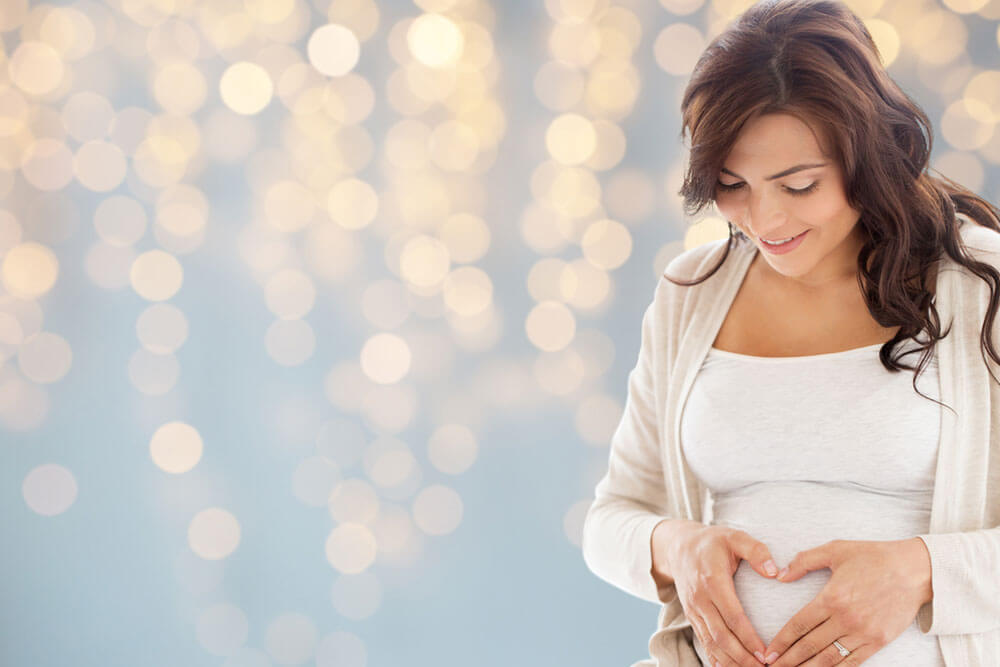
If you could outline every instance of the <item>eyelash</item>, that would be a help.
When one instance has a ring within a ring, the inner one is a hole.
[[[805,188],[799,190],[785,187],[785,191],[794,196],[800,196],[808,194],[814,191],[818,186],[818,180]],[[717,185],[724,190],[729,191],[737,190],[743,187],[744,183],[740,183],[728,185],[717,181]]]

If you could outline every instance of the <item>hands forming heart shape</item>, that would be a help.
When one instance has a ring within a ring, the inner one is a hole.
[[[751,667],[755,661],[780,667],[827,667],[831,665],[858,665],[906,631],[923,605],[933,599],[930,554],[921,537],[887,541],[834,540],[796,554],[782,571],[776,571],[768,546],[741,529],[686,520],[663,520],[654,527],[651,538],[652,574],[658,585],[672,582],[691,626],[712,665],[719,667]],[[784,582],[795,582],[811,571],[830,569],[832,574],[819,594],[788,621],[766,647],[753,628],[735,592],[734,575],[744,559],[758,574]],[[842,652],[835,642],[846,649],[847,655]]]
[[[775,667],[825,667],[829,665],[858,665],[902,634],[916,617],[921,606],[932,599],[930,555],[921,538],[891,541],[860,541],[836,540],[796,554],[776,578],[782,582],[794,582],[811,571],[829,568],[833,573],[823,590],[785,624],[758,658]],[[834,640],[851,652],[843,657]]]

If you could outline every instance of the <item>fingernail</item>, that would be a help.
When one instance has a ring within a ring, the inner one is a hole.
[[[788,572],[789,571],[787,567],[785,567],[781,569],[782,570],[778,573],[777,578],[779,579],[783,578]]]
[[[765,659],[763,655],[760,651],[755,651],[754,654],[757,659],[763,664],[766,663]]]
[[[773,560],[769,560],[764,563],[764,568],[768,575],[773,576],[777,573],[777,569],[776,565]]]
[[[715,665],[715,667],[722,667],[720,662],[717,661]]]
[[[777,660],[779,656],[777,652],[772,652],[771,654],[767,656],[766,660],[765,660],[767,664],[770,664]]]

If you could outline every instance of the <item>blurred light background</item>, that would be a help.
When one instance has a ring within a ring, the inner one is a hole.
[[[84,0],[56,3],[3,0],[0,4],[0,453],[2,504],[0,664],[27,667],[151,666],[625,665],[644,657],[658,609],[595,578],[578,551],[582,522],[624,404],[627,376],[638,350],[641,316],[664,266],[680,251],[728,234],[719,218],[684,219],[677,194],[686,156],[679,134],[679,97],[696,58],[711,38],[750,3],[740,0]],[[857,0],[847,3],[865,19],[894,78],[929,112],[936,130],[932,167],[994,201],[1000,200],[1000,0]]]

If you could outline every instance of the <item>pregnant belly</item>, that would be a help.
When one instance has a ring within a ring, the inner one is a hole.
[[[757,573],[747,561],[741,561],[733,579],[736,594],[752,626],[765,644],[769,643],[792,617],[813,600],[824,588],[833,574],[828,568],[809,572],[796,581],[785,583],[765,577]]]
[[[755,483],[737,492],[717,495],[714,499],[714,524],[742,530],[766,545],[780,569],[799,553],[828,543],[834,539],[857,540],[885,540],[900,539],[919,534],[927,529],[928,513],[923,500],[914,508],[915,500],[862,492],[854,485],[821,485],[799,482]],[[768,643],[794,615],[819,595],[834,574],[827,568],[810,571],[796,581],[785,583],[759,575],[746,561],[741,561],[734,575],[735,591],[753,627],[764,642]]]
[[[863,492],[855,485],[822,485],[800,482],[754,484],[738,492],[714,496],[713,523],[741,530],[765,544],[779,567],[784,566],[801,551],[817,547],[835,539],[856,540],[883,540],[904,539],[927,531],[930,506],[926,498],[895,497]],[[745,561],[741,561],[733,576],[735,593],[752,627],[763,642],[767,645],[789,621],[823,591],[833,574],[828,567],[808,572],[796,581],[785,583],[760,575]],[[864,662],[865,667],[943,667],[937,636],[922,634],[915,619],[906,631]],[[696,648],[704,661],[705,657],[696,638]]]

